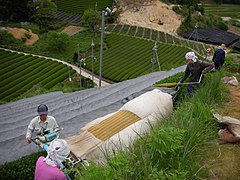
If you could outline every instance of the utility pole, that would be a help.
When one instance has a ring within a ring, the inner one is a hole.
[[[158,48],[156,40],[154,46],[152,50],[153,50],[153,56],[151,60],[151,70],[153,73],[154,69],[154,65],[157,61],[158,65],[159,71],[161,71],[160,63],[158,57],[158,52],[157,54]]]
[[[151,72],[155,71],[154,70],[154,65],[156,61],[155,58],[151,58]]]
[[[100,58],[99,73],[99,87],[101,87],[102,72],[102,56],[103,46],[104,32],[104,24],[105,12],[103,9],[102,14],[102,18],[101,33],[101,38],[100,53]]]
[[[80,73],[79,71],[80,81],[80,91],[82,87],[81,76],[81,61],[79,57],[79,43],[78,46],[78,55],[79,67]]]
[[[94,62],[93,50],[94,44],[92,39],[92,45],[91,43],[92,51],[92,58],[91,56],[92,60],[92,80],[94,83],[94,71],[93,60]]]
[[[193,40],[199,42],[198,41],[198,23],[195,24],[195,29],[194,30],[189,37],[188,40],[193,36]],[[195,39],[196,39],[197,40],[195,40]]]
[[[100,60],[99,75],[99,87],[101,87],[102,73],[102,58],[103,46],[104,34],[104,30],[105,16],[108,16],[106,15],[111,14],[111,10],[107,7],[106,9],[102,11],[102,19],[101,34],[101,39],[100,54]]]

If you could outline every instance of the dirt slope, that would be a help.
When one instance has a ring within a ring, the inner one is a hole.
[[[136,7],[135,5],[122,7],[122,12],[117,20],[118,24],[126,24],[140,26],[166,32],[172,34],[176,34],[176,31],[180,25],[182,20],[181,16],[175,13],[172,9],[172,7],[162,2],[157,0],[158,1],[153,0],[155,1],[152,1]]]
[[[32,33],[31,29],[30,31],[29,29],[28,31],[22,28],[11,28],[7,30],[9,31],[8,32],[13,35],[14,38],[22,40],[20,39],[25,38],[26,38],[26,40],[24,43],[26,45],[31,45],[35,43],[39,38],[37,34]],[[28,37],[24,35],[28,35],[29,37],[27,38]]]
[[[209,161],[204,164],[210,167],[213,166],[214,168],[209,171],[210,180],[211,179],[216,180],[220,180],[231,179],[236,180],[240,179],[240,159],[239,152],[240,148],[239,144],[234,144],[228,143],[224,144],[216,144],[211,146],[208,148],[213,150],[212,151],[208,150],[209,154]],[[236,87],[237,86],[228,85],[228,89],[230,94],[230,98],[229,102],[225,104],[223,108],[221,110],[221,115],[225,116],[229,116],[240,120],[240,86]]]

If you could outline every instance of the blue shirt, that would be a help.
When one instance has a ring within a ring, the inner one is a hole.
[[[212,61],[213,59],[213,62],[217,61],[220,62],[224,62],[225,56],[225,51],[222,49],[220,48],[216,50],[216,53],[215,51]]]

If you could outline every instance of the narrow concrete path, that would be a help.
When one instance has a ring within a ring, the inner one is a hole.
[[[13,52],[20,54],[29,55],[38,57],[48,59],[55,61],[57,61],[66,65],[70,67],[74,70],[79,74],[80,74],[80,68],[76,66],[66,62],[59,59],[57,59],[49,57],[38,55],[22,52],[17,51],[9,49],[4,48],[0,48],[1,49],[6,51]],[[88,72],[88,71],[83,68],[81,68],[81,76],[91,79],[92,79],[92,74]],[[97,86],[98,88],[99,84],[99,80],[98,76],[94,75],[93,81]],[[110,84],[112,83],[106,82],[103,78],[101,81],[101,86],[111,85]]]

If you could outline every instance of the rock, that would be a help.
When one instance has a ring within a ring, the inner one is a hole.
[[[230,77],[223,77],[222,79],[224,83],[229,84],[234,86],[238,86],[239,84],[239,83],[236,77],[234,76]]]

